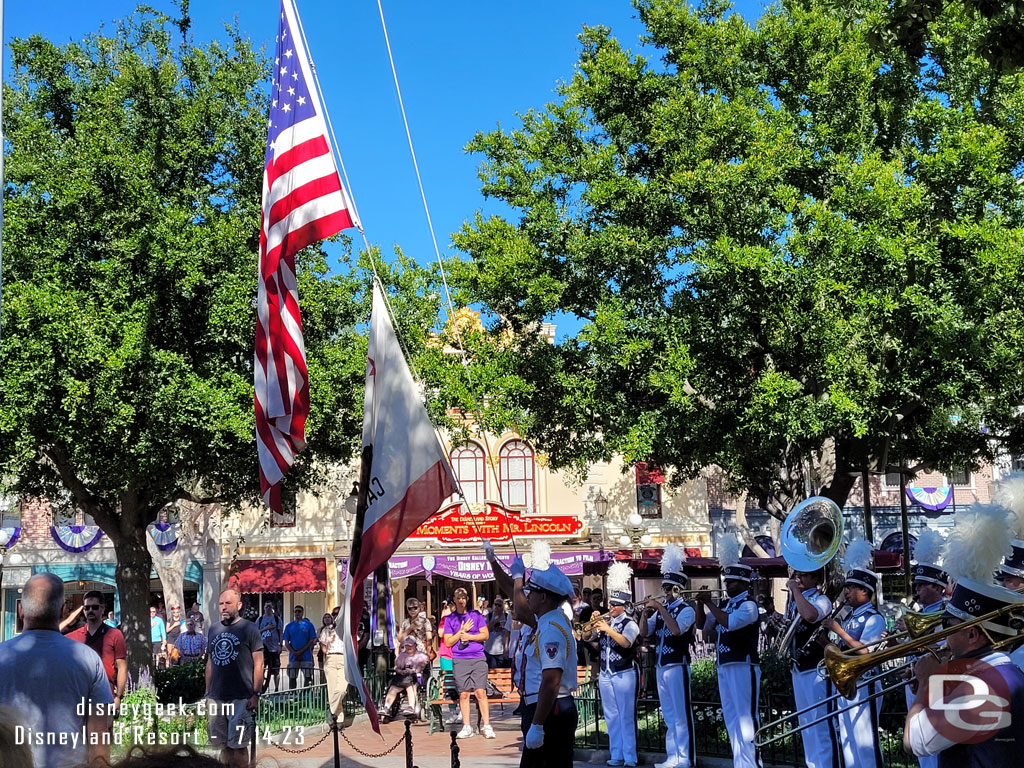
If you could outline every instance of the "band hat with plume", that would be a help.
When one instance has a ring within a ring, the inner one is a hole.
[[[1024,472],[1014,472],[997,483],[993,498],[994,503],[1008,510],[1013,514],[1010,518],[1013,530],[1013,538],[1011,542],[1012,553],[1008,555],[999,568],[999,574],[1024,578]]]
[[[845,585],[855,585],[868,589],[873,595],[877,595],[880,581],[878,574],[870,570],[873,560],[873,549],[871,544],[863,538],[856,538],[847,545],[845,553],[842,559],[843,565],[846,570]]]
[[[681,588],[685,588],[688,578],[684,572],[686,558],[684,550],[678,544],[670,543],[665,548],[662,555],[660,566],[663,584],[668,583]]]
[[[1024,604],[1024,596],[992,584],[993,573],[1007,554],[1011,552],[1012,522],[1010,509],[994,504],[973,506],[969,512],[958,515],[957,524],[947,540],[945,554],[946,569],[956,582],[953,594],[945,609],[946,614],[966,621],[978,617],[1009,604]],[[995,620],[982,623],[987,630],[1006,635],[1017,633],[1009,625],[1009,615]]]
[[[633,570],[624,562],[615,562],[610,565],[607,574],[607,583],[608,595],[607,600],[609,605],[624,604],[632,601],[632,594],[631,585]]]
[[[927,527],[919,534],[914,551],[915,564],[912,569],[914,583],[931,583],[944,588],[948,585],[949,579],[948,574],[941,566],[945,544],[945,538],[937,531]]]
[[[735,530],[731,530],[726,532],[719,544],[718,551],[720,564],[723,569],[723,579],[741,581],[750,583],[754,569],[746,565],[740,564],[741,548],[741,543]]]

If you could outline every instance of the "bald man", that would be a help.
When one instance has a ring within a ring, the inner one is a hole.
[[[264,675],[263,645],[261,635],[255,624],[241,617],[241,596],[235,589],[228,589],[221,593],[219,603],[221,621],[212,625],[209,631],[206,672],[206,698],[213,702],[209,719],[210,743],[221,747],[220,760],[224,765],[245,768],[249,763],[247,750],[253,731],[253,713],[258,705]]]
[[[0,644],[0,703],[16,712],[17,721],[10,725],[22,729],[21,742],[30,744],[35,765],[50,768],[76,768],[98,760],[109,761],[110,741],[107,715],[112,714],[113,696],[101,658],[91,648],[62,635],[59,626],[64,603],[64,584],[53,574],[43,573],[32,576],[23,588],[19,609],[25,630],[16,637]]]

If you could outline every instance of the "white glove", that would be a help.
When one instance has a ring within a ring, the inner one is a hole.
[[[525,738],[525,746],[529,749],[538,749],[543,745],[544,739],[544,734],[543,725],[537,724],[531,724]]]
[[[494,562],[496,558],[495,551],[492,544],[488,539],[483,539],[483,546],[486,558],[490,562]]]
[[[513,579],[524,579],[525,577],[526,568],[525,563],[522,558],[517,556],[510,565],[510,574]]]

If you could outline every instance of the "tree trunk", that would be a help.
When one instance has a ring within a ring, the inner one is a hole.
[[[147,531],[143,524],[126,531],[122,530],[112,537],[117,561],[115,575],[116,584],[120,598],[122,629],[126,641],[128,671],[131,678],[137,685],[142,668],[152,673],[152,650],[149,620],[150,577],[152,566],[152,559],[146,544]]]
[[[821,494],[833,500],[841,509],[845,506],[851,491],[854,485],[858,480],[858,476],[845,471],[843,472],[837,472],[828,486],[822,488]]]

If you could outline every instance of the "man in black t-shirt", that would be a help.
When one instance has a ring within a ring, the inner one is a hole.
[[[239,615],[242,603],[240,595],[235,589],[228,589],[221,594],[219,600],[221,622],[213,624],[209,630],[206,672],[206,698],[212,701],[208,720],[210,742],[221,747],[220,759],[223,765],[245,767],[249,763],[247,751],[253,728],[253,712],[258,705],[264,675],[263,646],[262,639],[256,625]]]

